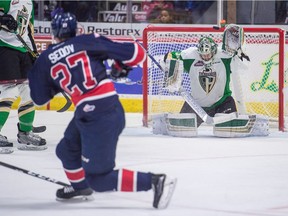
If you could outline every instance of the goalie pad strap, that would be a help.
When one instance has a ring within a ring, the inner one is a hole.
[[[156,115],[152,117],[153,129],[153,134],[158,134],[174,136],[179,137],[193,137],[197,136],[197,119],[195,114],[193,113],[187,113],[171,114],[166,113],[162,114]]]

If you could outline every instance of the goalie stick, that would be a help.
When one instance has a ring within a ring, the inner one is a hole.
[[[48,177],[42,175],[25,169],[8,164],[0,161],[0,165],[13,170],[18,171],[31,176],[34,177],[50,182],[56,184],[63,186],[71,186],[68,184],[55,179]]]
[[[234,113],[213,117],[209,116],[207,113],[195,100],[185,89],[181,88],[179,91],[180,94],[184,99],[199,116],[205,123],[210,124],[218,124],[224,122],[229,121],[236,118],[238,114]],[[148,56],[157,66],[161,71],[165,73],[165,71],[162,67],[156,60],[153,56],[149,54],[148,50],[146,50],[144,46],[139,42],[133,34],[130,34],[130,35],[137,44],[142,47]]]
[[[23,39],[20,34],[17,33],[9,30],[0,26],[0,30],[3,30],[10,33],[14,33],[19,41],[20,41],[27,50],[31,55],[33,58],[37,58],[39,56],[36,53],[31,50],[31,49]],[[64,112],[69,109],[72,104],[72,102],[68,95],[64,92],[61,92],[61,93],[64,97],[66,100],[66,104],[59,110],[56,111],[58,112]],[[20,79],[18,80],[14,80],[0,81],[0,84],[17,83],[22,83],[26,80],[24,79]]]

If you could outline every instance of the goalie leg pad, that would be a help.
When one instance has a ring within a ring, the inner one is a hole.
[[[196,114],[192,113],[169,114],[166,113],[164,114],[157,115],[152,118],[153,124],[153,133],[156,134],[168,135],[178,137],[193,137],[197,136],[197,121]]]
[[[235,119],[225,122],[217,124],[214,125],[213,130],[214,135],[218,137],[238,137],[259,136],[268,136],[269,134],[269,121],[268,117],[261,115],[239,115],[237,119]]]
[[[168,114],[166,113],[162,114],[160,114],[152,116],[152,121],[153,131],[152,129],[153,134],[157,134],[168,135],[167,127],[166,123],[166,119]]]

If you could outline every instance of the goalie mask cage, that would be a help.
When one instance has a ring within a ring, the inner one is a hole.
[[[278,128],[279,130],[284,131],[285,127],[285,117],[288,111],[283,108],[285,108],[284,95],[283,91],[285,86],[288,85],[285,78],[284,66],[284,57],[285,31],[278,28],[262,28],[249,27],[244,28],[245,36],[245,52],[250,58],[249,68],[244,71],[239,70],[237,80],[231,81],[233,95],[237,105],[237,109],[241,110],[241,114],[260,114],[268,116],[270,121],[270,125]],[[167,52],[174,51],[180,51],[189,47],[196,45],[201,37],[206,36],[213,38],[220,48],[222,44],[223,27],[219,30],[207,27],[165,27],[149,26],[143,30],[143,45],[151,56],[160,64]],[[179,113],[184,101],[182,97],[177,93],[171,93],[163,88],[164,78],[164,74],[150,58],[147,58],[143,66],[143,125],[148,126],[151,119],[152,115],[168,112],[175,113]],[[189,92],[190,90],[189,77],[187,73],[183,73],[183,87]],[[241,109],[239,106],[238,101],[241,101]],[[236,81],[236,85],[232,85]]]

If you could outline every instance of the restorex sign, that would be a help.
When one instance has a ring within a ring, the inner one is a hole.
[[[142,33],[145,27],[147,27],[147,24],[121,23],[121,25],[116,23],[96,23],[82,22],[78,24],[78,25],[80,33],[97,33],[105,36],[112,37],[128,37],[130,38],[129,34],[134,34],[136,38],[137,37],[142,37]],[[51,33],[50,22],[40,21],[35,21],[34,30],[35,31],[35,35],[51,35]]]

